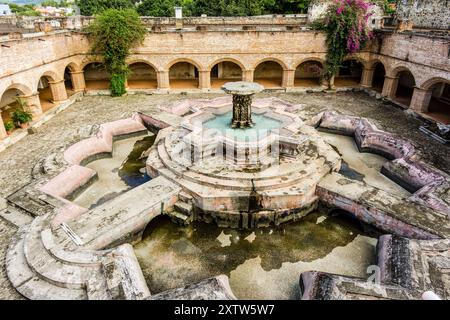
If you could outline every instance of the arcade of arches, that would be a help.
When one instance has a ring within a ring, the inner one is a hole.
[[[190,60],[180,60],[168,65],[166,70],[158,69],[146,61],[137,61],[129,64],[130,71],[127,83],[128,90],[180,90],[199,89],[203,90],[218,89],[226,82],[243,80],[258,82],[268,89],[285,89],[294,90],[298,88],[319,88],[324,85],[323,76],[324,63],[316,59],[306,59],[297,65],[293,71],[278,61],[269,59],[257,63],[253,70],[246,68],[238,61],[226,58],[214,63],[209,67],[202,66]],[[445,124],[450,124],[450,80],[441,78],[430,80],[428,84],[418,87],[413,73],[405,67],[390,70],[380,61],[370,62],[350,59],[345,61],[332,81],[335,87],[364,87],[372,89],[405,107],[424,114]],[[61,102],[65,101],[76,92],[94,90],[108,90],[110,76],[101,63],[94,60],[79,68],[74,64],[69,64],[62,70],[45,73],[38,79],[35,89],[19,90],[20,85],[12,86],[2,93],[0,104],[2,123],[10,121],[12,112],[19,108],[28,108],[35,119]],[[3,138],[7,136],[3,125],[0,125],[0,135]],[[26,104],[20,104],[18,98]],[[62,74],[60,79],[55,75]]]

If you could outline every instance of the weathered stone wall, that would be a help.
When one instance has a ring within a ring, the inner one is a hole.
[[[323,64],[326,56],[325,34],[310,30],[265,30],[226,30],[222,25],[222,30],[198,31],[188,29],[156,32],[149,32],[142,45],[134,49],[127,62],[132,63],[145,63],[151,68],[149,74],[156,75],[158,91],[170,89],[170,79],[183,78],[191,78],[195,75],[194,66],[198,69],[199,89],[208,90],[211,86],[211,70],[216,64],[226,61],[235,63],[241,69],[243,81],[251,81],[259,77],[282,77],[281,88],[294,88],[295,78],[300,76],[300,72],[296,71],[300,64],[307,61],[316,61]],[[86,80],[104,79],[101,73],[91,72],[84,74],[84,67],[93,62],[101,62],[101,56],[90,53],[90,43],[83,33],[72,31],[57,31],[49,33],[37,33],[26,36],[22,39],[0,41],[0,96],[8,89],[18,89],[37,110],[33,111],[35,115],[39,115],[39,101],[36,97],[39,79],[46,75],[55,101],[64,101],[67,97],[64,85],[64,71],[68,66],[75,91],[84,91]],[[425,35],[412,32],[396,33],[381,31],[378,38],[363,51],[349,58],[358,60],[363,66],[361,85],[371,87],[374,72],[373,67],[378,62],[382,63],[386,71],[386,80],[383,95],[390,97],[395,94],[399,73],[403,71],[410,71],[414,78],[415,86],[425,92],[417,92],[417,99],[422,99],[424,105],[430,95],[425,91],[438,82],[450,82],[449,43],[448,38]],[[273,66],[260,72],[258,66],[267,60]],[[227,68],[222,68],[222,77],[238,73],[236,69],[227,73]],[[178,62],[184,62],[184,68],[170,68]],[[418,103],[411,103],[417,108]]]
[[[448,30],[450,27],[450,0],[397,0],[397,15],[400,20],[407,20],[412,21],[414,27],[419,28],[427,28]]]

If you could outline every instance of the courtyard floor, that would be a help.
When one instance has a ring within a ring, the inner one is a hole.
[[[86,136],[91,130],[94,125],[130,116],[133,112],[138,111],[149,114],[154,114],[162,111],[165,106],[184,99],[207,98],[213,98],[224,94],[202,94],[174,95],[132,95],[119,98],[114,98],[95,96],[85,97],[41,126],[36,134],[29,135],[0,154],[0,197],[5,197],[26,184],[30,181],[32,168],[41,159],[53,153],[60,152],[70,145]],[[293,103],[303,104],[304,108],[298,111],[299,116],[306,119],[322,111],[333,109],[345,114],[360,116],[372,119],[380,129],[398,134],[404,138],[411,140],[420,151],[425,161],[450,174],[450,167],[449,146],[444,146],[433,140],[419,131],[420,121],[406,114],[401,110],[390,105],[374,99],[363,93],[348,93],[331,94],[317,93],[312,94],[278,93],[264,93],[256,96],[262,98],[271,96],[280,98]],[[5,252],[11,237],[16,229],[0,218],[0,299],[17,299],[21,296],[12,288],[6,276],[4,265]]]

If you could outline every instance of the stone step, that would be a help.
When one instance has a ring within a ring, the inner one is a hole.
[[[216,176],[197,172],[192,168],[187,169],[187,168],[173,160],[168,153],[164,143],[159,143],[157,147],[158,151],[158,157],[161,163],[176,176],[179,178],[175,182],[181,178],[204,186],[219,187],[228,190],[251,191],[254,189],[250,179],[243,179],[238,177]],[[318,169],[315,165],[311,165],[304,168],[300,171],[292,167],[294,169],[275,175],[262,178],[254,179],[254,187],[259,191],[268,189],[289,187],[307,179],[312,175],[317,174]],[[161,173],[161,169],[157,170]]]
[[[193,217],[192,216],[188,216],[182,213],[176,211],[173,211],[166,213],[171,219],[174,223],[184,226],[188,225],[193,221]]]
[[[33,221],[33,217],[26,212],[18,208],[12,207],[13,206],[9,206],[5,209],[0,211],[0,217],[1,217],[8,222],[16,226],[16,227],[20,227],[28,224],[32,222]]]
[[[188,203],[179,201],[177,201],[174,205],[175,210],[187,216],[191,216],[193,213],[193,207],[192,203]]]
[[[28,230],[29,226],[25,226],[20,228],[18,232],[13,237],[6,255],[6,259],[5,264],[8,277],[14,287],[24,296],[29,299],[38,300],[80,300],[87,299],[86,291],[82,289],[70,289],[57,286],[43,280],[35,274],[28,264],[24,252],[24,237]]]
[[[34,222],[30,225],[30,229],[24,238],[24,252],[27,263],[36,275],[45,281],[57,286],[72,289],[86,289],[86,281],[88,278],[88,272],[87,268],[83,268],[75,265],[69,265],[59,261],[47,251],[42,241],[41,236],[42,226],[40,222],[40,218],[36,218]]]
[[[179,196],[179,200],[186,203],[191,203],[193,200],[193,196],[184,191],[182,191],[177,195]]]

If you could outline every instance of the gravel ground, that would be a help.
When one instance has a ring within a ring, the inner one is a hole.
[[[132,95],[119,98],[102,97],[100,96],[84,97],[82,101],[76,103],[50,120],[39,128],[37,133],[26,137],[0,154],[0,196],[4,198],[29,182],[31,178],[31,170],[38,160],[58,151],[79,140],[83,133],[93,125],[127,117],[137,110],[151,115],[160,112],[165,105],[188,98],[213,98],[221,94],[190,94],[186,95]],[[325,94],[321,93],[307,94],[283,93],[260,94],[256,97],[275,96],[290,102],[304,104],[304,108],[298,111],[299,115],[305,119],[324,110],[334,109],[342,113],[370,118],[382,129],[399,135],[414,142],[417,147],[422,153],[425,160],[442,170],[450,174],[450,164],[449,147],[439,144],[419,131],[420,121],[406,114],[401,110],[370,97],[364,93],[350,93]],[[0,256],[1,260],[0,279],[0,299],[17,299],[21,296],[12,288],[7,279],[4,268],[5,251],[15,229],[0,218]]]

